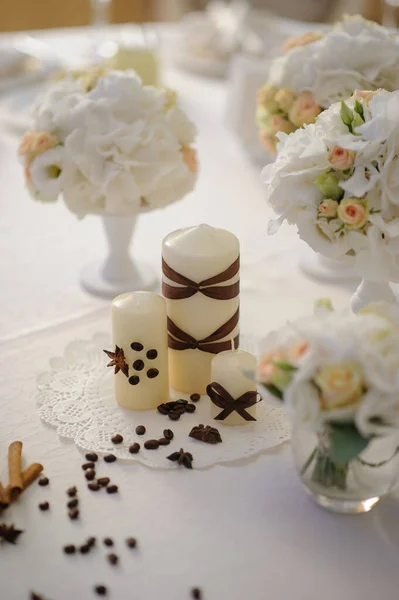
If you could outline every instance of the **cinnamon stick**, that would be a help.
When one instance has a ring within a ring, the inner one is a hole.
[[[21,467],[22,459],[22,441],[16,441],[10,444],[8,452],[9,476],[9,485],[11,489],[11,496],[16,495],[20,493],[23,488],[22,471]]]
[[[23,491],[32,483],[36,480],[39,475],[43,470],[43,466],[38,463],[33,463],[26,469],[21,473],[23,483],[22,490]],[[0,508],[7,508],[11,504],[12,500],[12,489],[10,483],[3,492]]]

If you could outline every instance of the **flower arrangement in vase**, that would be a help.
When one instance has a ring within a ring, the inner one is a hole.
[[[290,133],[307,124],[313,123],[318,115],[332,104],[350,96],[357,89],[374,89],[382,88],[392,91],[399,87],[399,38],[386,28],[357,15],[345,18],[326,32],[310,32],[287,40],[284,49],[286,54],[273,61],[270,71],[268,81],[257,93],[257,120],[261,141],[268,152],[275,155],[279,132]]]
[[[263,343],[258,378],[273,395],[283,399],[293,423],[292,447],[296,464],[304,487],[321,505],[339,512],[364,512],[371,509],[380,497],[388,493],[397,481],[399,462],[399,307],[383,303],[374,303],[357,314],[342,314],[320,309],[314,316],[301,319],[268,336]]]
[[[55,202],[61,194],[68,208],[80,218],[88,214],[102,215],[110,249],[107,261],[100,268],[85,270],[82,283],[92,291],[112,297],[124,291],[135,289],[145,289],[149,286],[148,269],[141,269],[130,260],[128,249],[134,223],[139,212],[162,208],[182,198],[194,188],[197,174],[197,160],[194,145],[197,130],[177,103],[176,94],[172,91],[143,85],[135,71],[110,71],[100,68],[93,68],[86,71],[72,73],[52,84],[40,100],[35,112],[33,130],[26,133],[19,147],[27,187],[34,199],[44,202]]]
[[[396,301],[388,281],[399,281],[399,107],[399,92],[377,91],[357,91],[349,100],[334,104],[320,115],[315,123],[298,130],[289,136],[280,133],[281,145],[275,163],[265,167],[263,174],[267,200],[278,218],[269,222],[269,233],[275,233],[283,221],[297,225],[299,236],[318,253],[349,265],[363,280],[353,298],[352,306],[355,311],[373,300]]]

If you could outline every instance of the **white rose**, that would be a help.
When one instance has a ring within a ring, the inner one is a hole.
[[[51,202],[56,200],[62,190],[65,179],[65,152],[63,146],[57,146],[50,150],[38,155],[32,162],[29,168],[30,174],[30,180],[28,180],[28,186],[35,196],[43,201],[47,201]]]

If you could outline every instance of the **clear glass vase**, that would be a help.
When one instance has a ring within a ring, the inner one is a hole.
[[[298,425],[294,427],[292,438],[292,448],[297,469],[304,488],[319,505],[334,512],[352,514],[368,512],[384,496],[391,492],[397,483],[399,472],[399,460],[398,437],[380,437],[372,439],[362,452],[344,464],[335,464],[329,453],[329,432],[328,427],[316,434]]]

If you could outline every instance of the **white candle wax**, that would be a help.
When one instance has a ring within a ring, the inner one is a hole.
[[[120,371],[114,375],[114,384],[116,400],[123,407],[136,410],[145,410],[154,409],[160,404],[169,401],[168,353],[167,342],[167,318],[165,301],[161,296],[148,292],[123,293],[112,301],[112,318],[113,344],[123,350],[128,369],[128,378]]]
[[[216,382],[222,386],[231,396],[235,400],[244,394],[249,391],[257,391],[256,382],[246,376],[245,371],[249,371],[255,373],[257,362],[255,356],[250,353],[239,350],[232,350],[223,352],[215,356],[212,361],[212,382]],[[252,422],[253,421],[247,421],[234,410],[227,418],[216,422],[225,425],[240,425]],[[211,402],[211,414],[214,419],[223,410]],[[248,408],[245,411],[256,419],[256,404]]]
[[[176,272],[198,283],[222,273],[236,261],[239,255],[239,240],[231,233],[222,229],[215,229],[205,224],[171,232],[163,241],[163,260]],[[182,299],[167,299],[168,316],[179,328],[199,341],[210,335],[234,316],[239,306],[239,296],[225,300],[210,298],[199,292],[190,297]],[[210,382],[212,354],[197,349],[175,350],[169,349],[170,386],[180,392],[204,394],[207,386]],[[228,335],[220,341],[233,338],[239,333],[238,323]],[[230,285],[239,281],[239,272],[229,280],[217,285]],[[163,281],[173,286],[180,286],[163,275]]]

